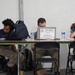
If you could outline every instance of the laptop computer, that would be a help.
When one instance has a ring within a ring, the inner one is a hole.
[[[56,27],[38,27],[37,30],[37,39],[55,39],[56,37]]]

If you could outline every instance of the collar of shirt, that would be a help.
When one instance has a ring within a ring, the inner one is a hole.
[[[0,31],[0,38],[6,38],[7,37],[9,33],[5,33],[2,28]]]

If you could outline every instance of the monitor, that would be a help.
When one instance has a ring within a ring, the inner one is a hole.
[[[56,27],[38,27],[37,30],[37,39],[55,39],[56,37]]]

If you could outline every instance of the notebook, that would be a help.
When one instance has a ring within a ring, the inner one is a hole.
[[[56,27],[38,27],[37,30],[37,39],[55,39],[56,37]]]

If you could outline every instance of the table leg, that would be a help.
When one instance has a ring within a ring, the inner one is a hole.
[[[18,75],[20,75],[20,67],[19,69],[20,66],[19,62],[20,62],[19,54],[20,48],[20,46],[18,44]]]

